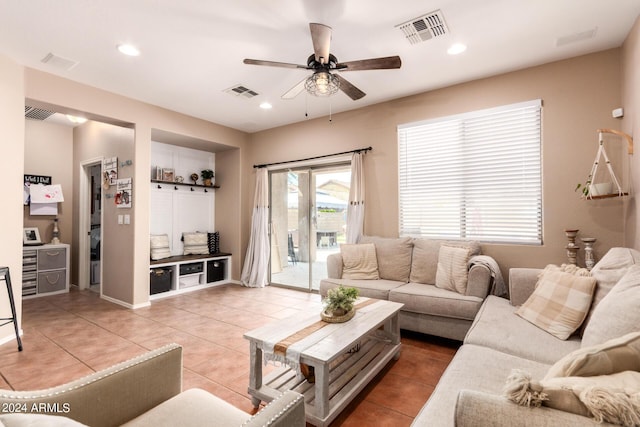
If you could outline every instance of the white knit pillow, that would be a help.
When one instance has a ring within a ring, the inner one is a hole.
[[[168,234],[162,234],[160,235],[150,235],[150,256],[152,260],[158,260],[170,257],[171,255],[169,245]]]
[[[188,233],[183,233],[183,237],[184,255],[195,254],[209,254],[208,241],[208,237],[207,233],[201,233],[197,232],[193,233]]]

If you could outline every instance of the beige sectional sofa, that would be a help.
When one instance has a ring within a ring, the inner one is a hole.
[[[509,270],[509,300],[492,296],[486,299],[465,338],[463,344],[442,376],[433,393],[414,421],[413,426],[446,427],[510,426],[570,426],[613,425],[608,423],[598,424],[590,417],[550,407],[558,400],[551,399],[539,407],[521,406],[504,397],[504,387],[513,369],[529,374],[533,381],[541,380],[560,364],[577,357],[580,353],[601,357],[593,348],[630,333],[635,336],[636,348],[629,351],[633,364],[623,366],[619,363],[609,363],[608,371],[589,373],[589,381],[599,374],[606,375],[598,379],[608,384],[615,369],[640,371],[640,334],[640,264],[640,252],[624,248],[613,248],[590,272],[597,282],[591,306],[580,335],[579,330],[566,340],[562,340],[532,324],[515,313],[534,291],[541,270],[519,268]],[[636,393],[635,423],[629,425],[640,425],[640,382],[635,382],[627,389],[627,393]],[[561,376],[558,380],[563,383],[566,379]]]
[[[400,302],[405,305],[399,315],[400,328],[462,341],[470,327],[485,298],[490,294],[503,294],[504,285],[497,264],[488,256],[480,256],[481,250],[479,243],[472,241],[448,241],[428,239],[398,238],[387,238],[372,236],[364,236],[360,239],[359,244],[371,244],[375,246],[378,276],[377,280],[343,278],[344,265],[341,253],[330,255],[327,260],[328,278],[320,281],[320,294],[324,297],[329,289],[342,285],[358,288],[361,296]],[[463,266],[464,271],[469,273],[464,294],[435,286],[440,250],[443,245],[447,246],[469,248],[470,263]]]
[[[109,368],[64,385],[46,390],[30,391],[16,391],[0,390],[0,405],[4,408],[0,415],[0,426],[24,427],[53,427],[58,426],[73,427],[86,425],[94,427],[123,425],[128,427],[141,426],[166,427],[183,426],[256,426],[305,427],[304,396],[292,391],[286,392],[252,416],[204,390],[190,389],[182,392],[182,347],[176,344],[170,344]]]

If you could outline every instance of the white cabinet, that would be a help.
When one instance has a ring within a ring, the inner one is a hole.
[[[70,253],[70,246],[67,244],[48,244],[43,246],[31,247],[24,247],[23,252],[23,267],[22,294],[23,298],[57,294],[69,291],[69,279],[70,271],[69,267]]]

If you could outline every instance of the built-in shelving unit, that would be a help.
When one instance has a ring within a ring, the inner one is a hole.
[[[215,254],[175,256],[150,262],[151,287],[150,292],[150,299],[156,299],[227,283],[230,281],[231,262],[232,258],[230,253],[219,253]],[[167,286],[162,289],[154,289],[154,276],[160,273],[169,275],[163,278]],[[156,270],[163,270],[162,272]]]

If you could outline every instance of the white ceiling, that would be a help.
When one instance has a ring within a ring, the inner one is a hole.
[[[0,0],[0,52],[26,66],[237,129],[252,132],[361,107],[458,83],[575,56],[620,46],[640,13],[640,0],[348,0],[244,0],[222,1],[184,0]],[[331,52],[342,62],[375,57],[400,55],[403,68],[396,70],[354,71],[340,74],[368,94],[360,100],[353,101],[341,92],[329,98],[316,98],[303,93],[292,101],[279,98],[311,71],[246,65],[242,59],[248,58],[304,64],[312,51],[308,22],[321,22],[333,28]],[[438,9],[442,11],[449,30],[448,35],[412,45],[395,26]],[[69,71],[40,61],[49,53],[79,63]],[[260,94],[250,99],[230,95],[223,91],[238,84],[244,85]],[[116,45],[125,42],[136,44],[142,52],[139,57],[127,57],[116,51]],[[558,38],[574,36],[597,28],[595,37],[557,46]],[[455,42],[466,43],[468,50],[459,56],[449,56],[445,50]],[[261,110],[258,105],[265,100],[273,104],[272,110]]]

